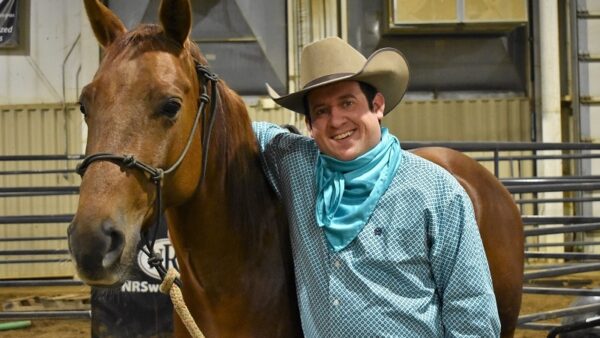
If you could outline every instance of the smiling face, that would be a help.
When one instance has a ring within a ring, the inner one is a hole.
[[[310,115],[310,121],[306,120],[311,135],[314,139],[322,153],[343,161],[353,160],[371,149],[380,142],[381,136],[380,122],[383,117],[385,105],[384,98],[381,93],[376,93],[371,110],[365,95],[356,81],[343,81],[312,90],[307,96]]]

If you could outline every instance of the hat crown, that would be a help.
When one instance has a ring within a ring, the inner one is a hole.
[[[331,79],[357,73],[363,68],[367,60],[364,56],[341,39],[337,37],[331,37],[310,44],[304,47],[302,51],[300,66],[301,71],[300,76],[300,87],[303,88],[310,84],[311,85],[320,80]]]

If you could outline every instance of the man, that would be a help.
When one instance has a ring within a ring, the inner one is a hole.
[[[339,38],[328,38],[306,46],[301,55],[301,90],[281,97],[269,87],[270,94],[278,104],[304,115],[312,138],[291,134],[271,124],[257,122],[253,126],[262,152],[265,171],[276,192],[283,200],[289,217],[298,297],[304,334],[309,337],[430,337],[445,336],[494,337],[499,335],[500,325],[487,262],[468,196],[452,175],[434,164],[402,150],[397,139],[380,125],[382,118],[400,102],[408,84],[408,66],[400,52],[389,48],[377,50],[368,60]]]

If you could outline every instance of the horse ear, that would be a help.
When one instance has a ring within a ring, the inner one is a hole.
[[[98,0],[84,0],[85,9],[94,33],[99,43],[105,48],[127,31],[120,19],[109,9]]]
[[[186,40],[187,39],[191,29],[191,6],[188,0],[163,0],[161,3],[159,13],[160,21],[166,34],[171,38],[183,45]]]

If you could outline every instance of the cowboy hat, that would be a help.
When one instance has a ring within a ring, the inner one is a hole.
[[[302,51],[300,65],[300,91],[281,96],[267,84],[268,93],[275,102],[284,107],[298,113],[305,114],[303,100],[310,90],[340,81],[349,80],[365,82],[375,87],[377,91],[382,93],[385,99],[385,105],[384,116],[399,104],[407,88],[409,77],[408,62],[398,50],[391,48],[383,48],[376,51],[367,59],[360,53],[340,38],[336,37],[331,37],[311,43],[304,47]]]

